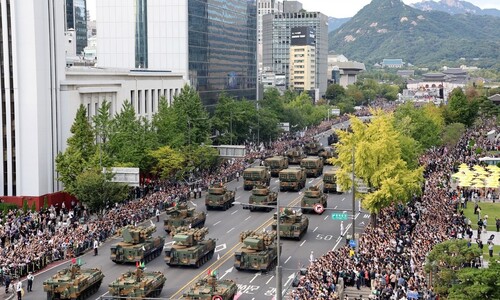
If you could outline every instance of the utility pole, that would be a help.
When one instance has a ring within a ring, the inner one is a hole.
[[[277,256],[276,277],[276,295],[275,300],[281,300],[282,298],[282,270],[280,257],[281,253],[280,236],[280,222],[281,218],[280,203],[279,197],[278,196],[277,203],[277,224],[276,228],[277,234]]]

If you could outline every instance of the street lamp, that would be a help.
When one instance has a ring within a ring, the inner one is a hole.
[[[280,205],[280,201],[278,196],[277,198],[277,223],[276,227],[277,235],[277,256],[276,277],[276,300],[281,300],[282,298],[282,270],[280,257],[281,253],[280,236],[280,222],[281,218]]]

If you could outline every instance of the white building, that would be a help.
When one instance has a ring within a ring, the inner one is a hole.
[[[267,14],[271,14],[281,12],[283,12],[283,2],[276,0],[257,0],[257,57],[258,67],[261,71],[263,66],[262,59],[263,44],[262,42],[263,20],[263,16]]]
[[[63,142],[59,134],[61,126],[59,82],[64,79],[65,51],[63,40],[64,36],[64,0],[48,0],[44,1],[34,0],[0,0],[2,52],[3,63],[0,68],[1,81],[0,90],[2,138],[0,142],[2,161],[0,165],[0,196],[40,196],[58,190],[55,174],[55,157]]]
[[[62,125],[60,134],[64,142],[71,134],[70,129],[80,103],[86,107],[89,118],[97,114],[99,108],[105,100],[111,103],[110,114],[113,115],[119,112],[125,100],[130,101],[138,116],[143,116],[151,120],[153,116],[158,110],[158,103],[162,96],[171,104],[174,96],[179,94],[183,86],[187,83],[182,75],[166,71],[135,70],[119,69],[108,69],[88,67],[73,67],[66,70],[66,80],[61,83],[61,97],[63,101],[60,106]],[[64,143],[62,151],[67,147]]]

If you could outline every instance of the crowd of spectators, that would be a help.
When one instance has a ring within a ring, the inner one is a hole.
[[[485,134],[493,129],[498,129],[493,122],[489,121],[468,130],[453,149],[443,147],[429,150],[419,161],[425,166],[423,191],[422,196],[415,197],[406,205],[399,204],[383,209],[378,216],[376,226],[370,224],[360,237],[357,253],[347,244],[339,249],[327,253],[312,263],[308,268],[307,275],[302,277],[298,288],[290,293],[293,300],[306,299],[339,299],[337,285],[341,277],[345,284],[360,288],[364,286],[371,288],[371,299],[432,299],[437,297],[428,281],[423,269],[427,255],[434,245],[452,238],[472,238],[470,223],[457,209],[459,204],[456,195],[456,190],[452,189],[450,181],[451,175],[458,163],[465,163],[471,166],[479,162],[476,148],[488,148],[496,149],[500,144],[484,138]],[[358,299],[352,293],[349,299]],[[472,147],[470,141],[476,141]]]
[[[41,269],[55,261],[79,256],[86,251],[92,249],[94,241],[101,243],[114,234],[123,226],[138,223],[155,216],[157,208],[162,211],[178,201],[185,201],[194,196],[201,197],[201,190],[205,190],[210,185],[217,182],[227,182],[235,178],[236,174],[241,173],[251,163],[256,159],[261,159],[276,154],[284,153],[289,147],[304,143],[313,136],[330,128],[334,122],[342,122],[348,118],[344,116],[335,120],[324,121],[319,126],[309,129],[301,136],[285,134],[277,140],[267,145],[248,145],[246,158],[240,159],[234,159],[223,161],[215,170],[205,171],[195,174],[195,182],[165,180],[149,181],[132,193],[135,199],[107,208],[103,214],[90,214],[80,203],[72,203],[71,207],[51,207],[35,211],[10,210],[4,217],[0,225],[0,284],[7,277],[21,277]],[[366,110],[361,112],[366,115]]]

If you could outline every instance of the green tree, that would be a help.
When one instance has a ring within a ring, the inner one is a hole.
[[[77,111],[75,119],[73,124],[70,130],[72,136],[67,139],[68,148],[73,148],[79,151],[84,161],[88,161],[91,156],[95,154],[95,143],[94,132],[92,126],[88,120],[87,112],[86,108],[82,104]]]
[[[173,174],[174,174],[182,169],[185,161],[184,155],[180,152],[173,149],[168,146],[164,146],[154,150],[150,151],[149,154],[154,160],[154,166],[151,173],[162,179],[166,179],[171,178]]]
[[[445,145],[449,147],[452,147],[456,145],[465,131],[465,125],[461,123],[453,123],[446,125],[443,130],[442,139],[443,145]]]
[[[441,295],[446,296],[452,285],[458,283],[458,270],[462,269],[465,264],[469,263],[477,258],[481,255],[481,251],[476,245],[468,247],[466,240],[449,240],[435,245],[427,257],[427,260],[425,266],[425,271],[428,273],[432,273],[432,283],[435,292]]]
[[[439,121],[434,118],[430,114],[426,109],[414,106],[413,103],[407,103],[403,105],[398,106],[394,114],[395,126],[400,132],[415,139],[424,149],[428,149],[433,146],[438,146],[441,142],[441,138],[442,128]]]
[[[448,103],[443,113],[446,124],[457,123],[463,123],[467,127],[471,126],[474,122],[477,116],[479,109],[479,102],[475,100],[468,101],[463,91],[459,88],[455,88],[450,95]]]
[[[357,85],[351,84],[352,85],[348,85],[346,89],[346,96],[354,101],[355,106],[357,105],[361,105],[365,99],[363,92]]]
[[[487,299],[500,299],[500,264],[494,259],[490,260],[488,268],[465,268],[458,271],[457,278],[457,283],[452,286],[449,290],[448,299],[451,300],[464,300]]]
[[[374,111],[374,116],[370,123],[366,123],[355,117],[350,118],[352,132],[338,130],[339,142],[337,146],[338,158],[333,158],[332,162],[341,168],[337,171],[338,183],[344,191],[352,186],[352,158],[354,154],[355,162],[354,170],[355,176],[361,179],[369,188],[370,192],[359,197],[363,197],[362,205],[371,212],[373,218],[382,209],[394,203],[406,203],[413,195],[421,192],[421,185],[423,181],[423,168],[410,169],[408,165],[402,158],[402,148],[414,145],[406,139],[405,144],[401,144],[400,134],[394,127],[393,115],[379,111]]]
[[[345,95],[345,91],[344,87],[338,84],[329,84],[327,88],[325,95],[326,99],[328,99],[329,100],[331,104],[336,105]]]
[[[81,173],[77,177],[77,183],[73,195],[87,207],[93,211],[98,211],[108,206],[124,201],[128,196],[129,190],[128,186],[120,183],[112,182],[111,179],[112,178],[111,174],[89,169]]]
[[[156,132],[157,137],[159,145],[164,146],[169,145],[175,147],[179,147],[184,144],[184,134],[178,131],[175,125],[177,121],[177,118],[173,109],[168,103],[164,96],[159,99],[158,111],[153,117],[153,126]]]

